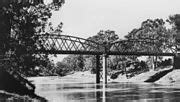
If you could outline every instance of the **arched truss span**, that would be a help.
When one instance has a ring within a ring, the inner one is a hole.
[[[146,55],[169,56],[173,56],[176,54],[171,51],[167,51],[161,49],[163,49],[161,44],[159,48],[158,45],[159,41],[155,39],[137,39],[123,40],[117,41],[113,43],[108,44],[100,44],[93,41],[77,37],[67,35],[49,34],[41,34],[43,35],[38,35],[37,45],[38,47],[37,52],[39,53],[58,54],[83,54],[100,55],[104,54],[113,55]]]
[[[85,39],[77,37],[66,35],[49,34],[41,34],[43,35],[38,35],[38,40],[37,44],[38,48],[38,52],[52,54],[102,54],[103,50],[102,52],[103,48],[102,45],[99,44],[90,40]]]
[[[158,42],[158,40],[154,39],[142,39],[144,40],[136,39],[131,39],[129,40],[125,40],[117,41],[111,44],[108,52],[111,55],[151,55],[166,56],[174,56],[174,53],[171,51],[166,51],[160,50],[161,48],[157,46]]]

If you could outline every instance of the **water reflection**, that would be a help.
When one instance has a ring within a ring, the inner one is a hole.
[[[96,98],[97,102],[101,102],[102,101],[101,98],[101,91],[97,90],[96,93]],[[100,89],[101,88],[99,84],[97,84],[96,87],[96,89]]]
[[[96,102],[148,102],[146,101],[155,102],[178,102],[178,101],[180,98],[180,89],[176,88],[164,88],[163,86],[152,84],[145,84],[140,85],[143,87],[139,87],[139,85],[139,84],[127,83],[122,83],[120,84],[115,85],[109,84],[111,85],[107,85],[104,87],[99,86],[101,85],[96,85],[97,90],[98,89],[101,89],[101,91],[96,91]],[[119,89],[113,89],[111,88],[121,88]],[[109,88],[111,89],[113,90],[108,90]]]
[[[46,84],[39,84],[38,83],[36,92],[41,96],[45,97],[47,99],[52,102],[178,102],[179,99],[180,101],[180,87],[178,86],[164,86],[155,84],[139,83],[109,83],[106,85],[90,83],[70,83],[62,82],[64,83],[60,83]]]
[[[106,102],[106,93],[107,95],[106,89],[106,85],[102,85],[104,86],[102,88],[101,85],[97,84],[96,87],[97,91],[96,92],[96,102]]]

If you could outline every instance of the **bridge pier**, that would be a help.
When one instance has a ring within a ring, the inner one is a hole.
[[[103,54],[103,84],[107,84],[107,59],[108,55],[107,54]]]
[[[180,69],[180,53],[178,53],[178,54],[174,56],[174,63],[173,66],[174,64],[174,69]]]
[[[96,55],[96,83],[99,84],[100,82],[100,55]]]

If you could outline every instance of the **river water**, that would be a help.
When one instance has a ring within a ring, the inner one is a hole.
[[[103,85],[101,84],[96,84],[90,79],[82,78],[60,77],[41,77],[39,78],[34,78],[30,79],[35,85],[36,83],[36,94],[46,98],[48,101],[53,102],[180,102],[180,85],[173,86],[152,84],[153,83],[136,83],[124,82],[118,83],[112,82],[103,87]]]

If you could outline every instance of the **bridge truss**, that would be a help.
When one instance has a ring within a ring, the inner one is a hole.
[[[37,50],[38,53],[57,54],[81,54],[96,55],[96,71],[96,82],[99,83],[100,83],[100,55],[103,55],[103,83],[106,84],[107,82],[107,59],[108,55],[127,55],[146,56],[175,56],[176,52],[172,47],[169,47],[168,51],[163,50],[163,49],[162,45],[158,47],[157,44],[158,46],[159,41],[154,39],[146,39],[140,40],[138,39],[122,40],[111,43],[108,43],[100,44],[96,42],[90,40],[72,36],[67,35],[49,34],[44,34],[40,35],[37,35],[38,40],[36,45],[38,49]],[[165,44],[164,47],[166,47],[167,48]]]
[[[54,54],[81,54],[100,55],[104,54],[113,55],[138,55],[157,56],[172,56],[174,55],[176,51],[172,48],[167,51],[158,50],[156,43],[157,45],[158,41],[153,39],[147,39],[141,40],[137,39],[123,40],[117,41],[112,43],[100,44],[96,42],[90,40],[72,36],[66,35],[48,34],[44,34],[42,35],[38,35],[38,39],[37,44],[38,47],[37,52],[43,53]]]
[[[51,54],[90,54],[95,55],[102,54],[103,47],[102,45],[97,43],[90,40],[85,39],[77,37],[70,36],[66,35],[46,34],[42,35],[38,35],[39,40],[38,41],[37,43],[38,49],[37,51],[39,52]]]

